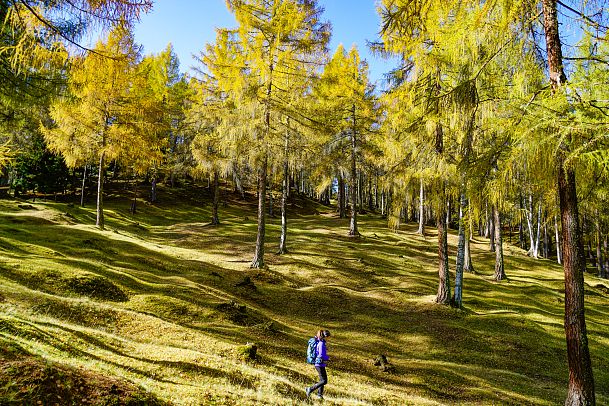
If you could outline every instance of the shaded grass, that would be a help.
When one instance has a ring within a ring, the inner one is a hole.
[[[207,226],[210,212],[205,191],[161,191],[161,203],[154,205],[139,204],[137,216],[128,215],[129,203],[120,199],[108,199],[107,232],[94,229],[94,210],[53,203],[35,203],[36,210],[20,211],[12,201],[0,201],[0,303],[0,338],[47,360],[84,368],[137,384],[164,400],[178,404],[292,404],[304,401],[303,388],[314,380],[315,372],[303,362],[306,341],[320,325],[333,330],[327,404],[557,404],[564,400],[568,375],[562,323],[563,305],[562,268],[546,260],[531,260],[518,248],[506,247],[508,282],[492,282],[494,258],[482,240],[471,244],[477,275],[465,275],[463,311],[432,304],[437,286],[435,237],[415,235],[415,225],[406,225],[396,232],[388,232],[382,219],[374,215],[361,216],[362,239],[347,238],[348,224],[306,199],[295,199],[289,223],[289,254],[280,256],[268,254],[266,270],[249,270],[255,239],[255,208],[253,202],[233,200],[221,210],[221,227]],[[609,330],[606,282],[586,274],[588,327],[599,404],[608,403]],[[273,252],[279,239],[279,219],[270,218],[267,231],[267,252]],[[248,342],[257,343],[260,357],[251,363],[240,360],[238,348]],[[371,361],[382,352],[396,368],[392,375],[379,371]],[[455,235],[450,235],[451,253],[455,252]],[[239,285],[248,276],[253,285]]]

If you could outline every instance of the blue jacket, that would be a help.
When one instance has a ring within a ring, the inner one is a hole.
[[[318,340],[317,345],[316,351],[317,355],[315,362],[315,366],[323,367],[327,366],[326,365],[325,361],[329,360],[326,349],[326,344],[325,340],[321,339],[323,340]]]

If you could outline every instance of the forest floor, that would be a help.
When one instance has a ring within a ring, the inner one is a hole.
[[[361,239],[348,238],[348,219],[339,219],[332,209],[295,197],[289,207],[288,255],[275,255],[279,239],[280,217],[268,219],[265,270],[249,269],[256,237],[255,199],[241,201],[231,196],[227,205],[220,207],[221,226],[210,227],[210,199],[204,188],[197,191],[161,188],[158,204],[139,204],[136,215],[129,214],[129,199],[116,191],[106,200],[106,231],[96,230],[94,204],[85,208],[64,203],[0,199],[0,404],[78,404],[273,405],[318,403],[314,395],[307,402],[303,389],[315,381],[316,371],[305,362],[306,342],[321,327],[331,330],[326,404],[349,405],[523,404],[552,405],[564,403],[568,379],[563,323],[563,268],[549,260],[533,260],[517,247],[504,244],[507,281],[493,282],[494,253],[488,251],[488,241],[477,237],[472,244],[472,257],[477,274],[465,274],[463,310],[433,304],[437,287],[437,241],[433,228],[425,238],[416,234],[415,224],[405,224],[398,232],[389,231],[380,215],[360,215]],[[598,404],[609,404],[609,281],[586,274],[586,316]],[[393,369],[386,373],[372,363],[379,354],[386,355]],[[255,343],[259,349],[256,360],[244,359],[244,344]],[[456,238],[454,231],[448,236],[453,270]]]

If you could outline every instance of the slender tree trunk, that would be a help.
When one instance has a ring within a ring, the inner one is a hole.
[[[137,212],[137,178],[134,172],[134,179],[133,198],[130,210],[131,214],[136,214]]]
[[[541,219],[542,211],[541,203],[540,201],[538,205],[537,220],[537,224],[535,242],[534,258],[539,258],[540,249],[541,227],[542,217]]]
[[[289,191],[289,165],[288,158],[289,138],[287,134],[286,136],[284,150],[285,158],[284,156],[283,173],[283,184],[281,206],[281,229],[280,242],[279,247],[278,254],[284,254],[288,252],[287,247],[287,203]]]
[[[562,264],[561,253],[561,242],[559,233],[559,229],[557,220],[557,216],[555,214],[554,219],[555,232],[556,244],[556,250],[557,260],[558,264]]]
[[[369,177],[368,182],[368,208],[370,212],[373,212],[374,210],[374,205],[372,183],[372,177]]]
[[[471,227],[468,227],[467,236],[465,240],[464,255],[464,272],[472,273],[476,273],[471,259],[470,242],[471,237],[472,239],[472,234]]]
[[[565,167],[566,156],[568,152],[568,146],[562,140],[558,150],[556,166],[558,174],[557,181],[562,227],[562,243],[565,280],[565,330],[569,368],[569,383],[567,396],[565,402],[565,406],[595,405],[594,379],[588,345],[584,308],[584,280],[585,262],[582,239],[578,216],[578,203],[576,189],[576,179],[574,167]],[[566,79],[563,68],[562,52],[557,13],[557,0],[542,0],[542,9],[544,16],[544,26],[548,63],[551,85],[554,90],[558,89]]]
[[[608,239],[606,234],[603,240],[603,247],[605,250],[605,255],[604,278],[609,279],[609,237]]]
[[[455,273],[456,271],[455,282],[454,295],[452,299],[452,305],[457,308],[462,308],[462,297],[463,279],[466,239],[466,230],[464,218],[464,215],[467,209],[467,200],[464,192],[462,190],[460,198],[458,234],[458,241]]]
[[[501,218],[499,210],[494,204],[492,208],[494,220],[494,226],[496,249],[495,251],[496,255],[494,280],[499,281],[506,279],[506,276],[504,268],[504,261],[502,245]]]
[[[533,220],[534,222],[533,211],[532,195],[533,194],[529,195],[529,200],[526,215],[527,224],[529,233],[530,247],[528,252],[533,258],[537,258],[536,246],[535,242],[534,233],[533,226],[534,228]]]
[[[272,185],[269,185],[268,189],[269,201],[269,215],[270,217],[274,217],[274,202],[272,190]],[[271,168],[271,180],[273,177],[273,171]]]
[[[254,258],[251,265],[251,268],[264,268],[264,247],[265,233],[266,211],[265,209],[267,173],[267,158],[265,154],[262,160],[258,172],[258,218],[257,237]]]
[[[437,218],[438,242],[439,272],[439,280],[438,291],[436,299],[436,303],[445,304],[450,304],[451,298],[450,280],[449,276],[448,257],[447,232],[446,217],[445,185],[442,183],[441,190],[441,202],[438,209]]]
[[[543,236],[544,234],[543,243],[544,243],[543,250],[543,257],[547,259],[549,256],[549,251],[550,239],[548,231],[547,211],[544,215]]]
[[[104,178],[105,152],[102,152],[100,157],[99,164],[98,177],[97,200],[97,211],[96,226],[102,230],[104,230],[104,223],[103,200]]]
[[[419,226],[417,232],[417,234],[423,235],[424,237],[425,233],[425,223],[424,208],[425,210],[424,203],[424,185],[422,177],[420,181],[419,202]]]
[[[87,169],[88,165],[85,165],[84,168],[82,181],[81,196],[81,200],[80,204],[82,208],[83,207],[85,206],[85,195],[86,185],[87,173]]]
[[[484,235],[483,233],[484,238],[490,238],[490,225],[491,223],[488,211],[488,203],[485,203],[485,208],[484,217],[485,221],[484,230]]]
[[[152,179],[151,186],[151,202],[154,203],[157,201],[157,176],[158,175],[154,174]]]
[[[220,224],[218,212],[218,209],[220,197],[219,176],[218,170],[216,169],[213,174],[213,186],[214,192],[213,196],[212,215],[211,224],[215,226]]]
[[[489,250],[492,252],[496,252],[496,227],[494,219],[494,210],[492,206],[491,207],[491,212],[489,218]]]
[[[358,230],[357,219],[357,183],[356,152],[357,143],[356,136],[355,111],[355,105],[353,105],[352,110],[353,127],[351,131],[351,175],[350,179],[351,207],[351,214],[349,236],[359,236],[360,234]]]
[[[597,267],[597,271],[599,278],[603,278],[603,262],[601,244],[601,229],[598,208],[596,211],[596,220],[595,224],[596,232],[595,238],[597,259],[596,263]]]
[[[338,180],[338,198],[339,214],[339,218],[346,218],[346,195],[344,177],[340,174],[339,173]]]
[[[519,243],[521,248],[525,250],[526,246],[524,235],[524,228],[522,219],[523,217],[523,208],[524,210],[523,199],[522,194],[520,194],[519,199],[519,204],[520,208],[519,215]]]

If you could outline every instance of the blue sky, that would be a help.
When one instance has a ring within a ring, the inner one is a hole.
[[[181,70],[187,73],[196,62],[191,56],[204,49],[205,44],[215,40],[215,27],[236,27],[236,22],[226,7],[224,0],[155,0],[153,11],[141,17],[141,22],[135,26],[135,40],[144,46],[144,53],[158,53],[171,42],[181,62]],[[373,82],[382,79],[382,75],[393,67],[393,63],[371,55],[366,45],[366,40],[376,40],[379,27],[379,19],[376,13],[374,0],[320,0],[319,4],[325,8],[324,18],[332,23],[333,31],[330,46],[332,54],[340,42],[348,49],[355,43],[363,58],[367,60],[370,66],[370,78]]]

